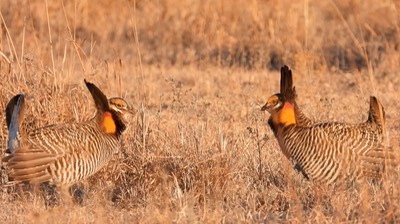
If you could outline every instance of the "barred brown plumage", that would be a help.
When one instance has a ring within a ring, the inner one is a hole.
[[[116,97],[108,99],[99,88],[85,80],[85,83],[95,102],[97,112],[94,118],[86,122],[80,123],[67,123],[47,126],[32,130],[21,130],[21,124],[23,119],[24,107],[24,95],[20,94],[13,97],[8,104],[6,110],[6,116],[7,126],[9,130],[8,155],[2,159],[7,165],[9,181],[13,183],[26,182],[33,184],[45,182],[51,182],[57,185],[70,185],[94,174],[108,162],[119,147],[121,136],[129,126],[129,118],[132,112],[127,103],[124,99]]]
[[[270,97],[267,102],[261,109],[267,111],[271,114],[268,122],[276,137],[280,147],[285,156],[294,162],[301,170],[305,176],[315,181],[330,184],[335,182],[340,179],[352,177],[357,178],[366,176],[379,177],[382,173],[388,160],[393,161],[394,156],[390,150],[384,144],[385,120],[385,115],[383,107],[376,97],[370,96],[370,108],[367,122],[356,124],[350,124],[334,122],[324,123],[315,123],[302,114],[296,103],[296,93],[293,84],[291,71],[285,65],[281,70],[281,92]]]

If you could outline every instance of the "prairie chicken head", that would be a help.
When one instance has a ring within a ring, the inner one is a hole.
[[[128,125],[130,124],[130,122],[131,118],[134,113],[134,111],[124,99],[119,97],[113,97],[108,100],[110,109],[120,118],[122,122]]]
[[[285,99],[282,94],[278,93],[273,95],[269,98],[264,106],[262,106],[261,110],[269,112],[271,116],[270,120],[274,123],[276,124],[280,124],[284,126],[290,125],[296,123],[295,111],[294,110],[294,105],[287,101]]]
[[[108,99],[104,94],[98,87],[91,83],[84,80],[86,85],[90,92],[95,102],[97,110],[96,118],[99,123],[103,128],[106,133],[110,134],[114,134],[118,137],[124,132],[126,131],[129,126],[131,116],[133,112],[129,105],[124,99],[119,97],[115,97]]]
[[[271,114],[277,112],[282,109],[282,108],[284,104],[284,100],[282,94],[278,93],[277,93],[268,98],[267,102],[265,104],[261,109],[263,111],[267,111]]]
[[[281,69],[280,92],[271,96],[267,101],[265,105],[260,109],[263,111],[268,111],[271,116],[268,121],[269,124],[273,130],[280,126],[287,126],[291,124],[294,124],[302,126],[311,126],[314,122],[304,115],[297,105],[296,101],[297,95],[295,87],[293,83],[293,76],[291,71],[288,66],[284,65]]]

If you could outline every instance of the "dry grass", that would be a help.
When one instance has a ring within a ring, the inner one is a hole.
[[[342,190],[317,186],[305,180],[282,154],[258,107],[270,95],[278,91],[279,76],[276,70],[284,63],[293,68],[301,107],[311,118],[322,121],[333,120],[348,122],[360,122],[366,119],[369,95],[376,94],[386,108],[388,127],[388,143],[398,150],[400,121],[398,104],[400,77],[397,68],[399,60],[399,3],[394,1],[351,0],[329,1],[246,1],[242,0],[230,1],[139,1],[112,1],[48,1],[22,1],[0,1],[1,14],[4,20],[0,42],[0,92],[1,130],[0,135],[3,150],[6,139],[4,109],[7,102],[15,93],[24,92],[28,94],[28,109],[26,122],[33,127],[56,123],[87,120],[95,113],[90,96],[83,84],[83,77],[99,85],[108,96],[123,96],[138,110],[136,121],[127,134],[121,151],[105,169],[80,185],[84,190],[83,203],[64,203],[55,207],[47,207],[40,195],[27,192],[23,194],[14,189],[4,187],[1,193],[0,219],[3,223],[48,222],[75,223],[138,222],[142,223],[245,222],[399,222],[400,192],[396,175],[390,175],[382,185],[364,183]]]

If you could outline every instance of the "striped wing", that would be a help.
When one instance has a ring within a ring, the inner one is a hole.
[[[36,130],[29,134],[28,143],[29,147],[22,147],[15,152],[4,159],[8,164],[10,171],[10,180],[15,182],[28,181],[32,183],[38,183],[47,181],[51,181],[70,184],[93,174],[106,164],[111,158],[118,146],[118,141],[114,136],[102,134],[95,124],[89,122],[84,124],[71,124],[50,126]]]

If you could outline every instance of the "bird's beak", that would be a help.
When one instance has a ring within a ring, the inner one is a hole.
[[[127,110],[127,112],[131,114],[132,115],[134,115],[136,112],[135,108],[131,107],[130,106]]]
[[[261,107],[261,111],[266,111],[269,106],[267,101],[267,103],[263,106]]]

